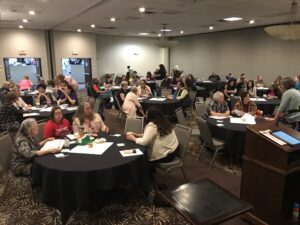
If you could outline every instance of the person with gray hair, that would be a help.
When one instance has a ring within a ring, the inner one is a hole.
[[[136,112],[138,108],[139,110],[144,117],[145,114],[141,106],[141,105],[138,100],[137,93],[137,87],[132,85],[131,90],[126,96],[123,104],[122,107],[123,112],[128,116],[136,116]]]
[[[293,87],[295,87],[295,83],[292,78],[288,77],[286,77],[280,80],[280,88],[283,93],[279,107],[276,114],[274,118],[268,119],[272,121],[277,120],[285,114],[289,113],[289,111],[294,110],[298,110],[300,106],[300,92]],[[285,115],[286,122],[292,126],[294,128],[299,129],[300,115],[300,111],[292,113]]]
[[[210,115],[213,116],[228,116],[230,115],[230,111],[227,103],[224,99],[224,95],[222,92],[218,91],[213,94],[213,100],[210,104],[208,110]]]
[[[54,138],[48,138],[39,143],[37,141],[36,137],[38,134],[39,127],[35,119],[29,118],[22,122],[18,131],[16,135],[15,142],[13,149],[11,168],[12,173],[16,175],[30,175],[31,171],[32,163],[34,157],[43,155],[51,153],[56,153],[61,150],[56,148],[44,150],[39,149],[49,140],[54,140]]]

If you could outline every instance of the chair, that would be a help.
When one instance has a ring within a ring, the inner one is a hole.
[[[172,94],[172,90],[170,89],[162,89],[161,94],[161,96],[165,96],[165,97]]]
[[[117,118],[120,119],[124,118],[123,117],[123,115],[126,119],[126,114],[123,112],[122,107],[120,104],[120,103],[117,97],[115,95],[113,96],[114,98],[114,103],[115,101],[117,108],[116,106],[116,110],[120,111],[118,113],[118,114]]]
[[[199,159],[204,147],[208,147],[214,151],[214,154],[210,165],[210,169],[212,169],[213,164],[215,160],[216,156],[219,152],[219,150],[224,149],[225,147],[225,142],[219,139],[212,137],[211,132],[207,123],[207,121],[199,117],[197,117],[197,120],[198,124],[201,134],[201,138],[203,142],[201,148],[199,152],[198,159],[199,161]]]
[[[188,122],[187,122],[183,112],[182,108],[179,108],[175,110],[176,117],[179,124],[184,126],[188,126]]]
[[[98,113],[99,113],[99,109],[101,104],[102,104],[103,100],[99,98],[96,98],[94,102],[93,108],[93,112]]]
[[[188,147],[192,129],[189,127],[184,126],[177,124],[176,125],[174,129],[179,143],[180,152],[179,150],[179,156],[174,158],[174,160],[170,162],[158,163],[154,166],[159,169],[167,173],[167,179],[170,174],[171,174],[178,171],[179,170],[182,172],[185,182],[187,182],[187,179],[185,173],[183,169],[183,164],[184,160]],[[167,181],[167,185],[168,184],[168,180]]]
[[[0,134],[0,141],[1,145],[0,156],[0,174],[2,174],[5,176],[4,181],[4,185],[3,196],[6,194],[9,182],[11,178],[10,178],[9,174],[9,170],[11,166],[12,153],[12,149],[13,143],[12,139],[9,133],[8,132],[4,132]],[[31,189],[31,192],[32,196],[34,202],[35,201],[35,197],[32,186],[31,179],[32,178],[25,176],[27,177],[22,176],[22,178],[25,178],[29,180]]]
[[[195,100],[197,93],[196,91],[189,91],[189,95],[190,101],[191,102],[190,105],[190,109],[186,109],[186,111],[190,111],[190,114],[193,115],[193,112]]]
[[[139,134],[141,134],[143,131],[144,117],[133,116],[131,117],[127,117],[126,120],[125,125],[124,132],[126,135],[126,132],[133,132]]]
[[[46,123],[47,122],[40,121],[42,122],[38,122],[38,127],[39,129],[37,137],[36,137],[38,142],[41,142],[43,139],[43,135],[44,127]]]
[[[195,116],[197,117],[201,117],[202,119],[205,115],[206,117],[207,111],[207,105],[203,102],[196,102],[195,105],[196,111]]]

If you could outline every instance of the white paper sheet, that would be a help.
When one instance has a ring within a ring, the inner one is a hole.
[[[153,101],[165,101],[166,99],[167,98],[162,98],[159,97],[155,98],[151,98],[148,100]]]
[[[268,90],[270,88],[264,87],[258,87],[255,89],[260,90]]]
[[[241,118],[237,118],[233,117],[230,118],[230,123],[245,124],[256,124],[255,117],[247,113],[245,113]]]
[[[93,143],[93,147],[88,147],[88,145],[83,146],[79,146],[79,145],[73,148],[70,152],[71,153],[88,154],[101,155],[114,143],[112,142],[106,142],[99,144]]]
[[[136,153],[128,153],[130,154],[126,153],[128,154],[124,153],[125,150],[120,151],[121,155],[124,157],[135,156],[139,155],[143,155],[143,152],[139,149],[135,149],[136,151]]]
[[[268,101],[266,99],[262,98],[250,98],[250,101]]]
[[[71,111],[76,111],[78,107],[79,106],[74,106],[66,108],[66,110]]]
[[[116,134],[118,133],[112,135],[110,136],[120,137],[122,135],[120,134]]]
[[[41,114],[37,113],[24,113],[23,116],[24,117],[37,116]]]
[[[220,119],[225,119],[229,117],[224,116],[208,116],[211,118],[219,120]]]
[[[55,139],[57,140],[47,141],[41,149],[43,150],[52,149],[62,149],[64,145],[64,140],[62,139]]]
[[[40,109],[40,112],[51,112],[51,111],[53,107],[46,107],[48,108],[44,108]]]
[[[73,134],[69,134],[65,135],[71,140],[74,140],[75,139],[75,135]]]

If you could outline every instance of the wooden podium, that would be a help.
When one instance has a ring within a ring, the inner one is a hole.
[[[261,131],[269,129],[273,131],[281,130],[299,139],[300,139],[300,133],[282,124],[276,125],[269,121],[247,127],[245,146],[245,152],[243,158],[241,189],[240,197],[254,206],[254,210],[247,214],[246,218],[255,224],[264,224],[277,225],[296,224],[291,222],[293,205],[295,203],[300,203],[300,146],[296,146],[285,145],[281,146],[259,133]]]

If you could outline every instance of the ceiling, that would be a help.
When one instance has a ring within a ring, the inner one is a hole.
[[[7,27],[16,28],[21,24],[25,28],[34,29],[75,31],[79,28],[84,32],[94,32],[98,34],[103,34],[137,36],[140,32],[151,34],[148,36],[156,36],[160,31],[162,23],[166,23],[168,28],[173,30],[166,35],[171,36],[177,36],[211,32],[244,28],[289,22],[289,15],[291,0],[0,0],[0,27]],[[227,22],[218,20],[231,16],[242,17],[244,20],[233,22]],[[146,13],[140,13],[137,9],[142,6],[146,8]],[[28,10],[34,10],[37,15],[29,15]],[[110,21],[110,17],[116,17],[115,23]],[[29,23],[23,23],[21,19],[27,19]],[[97,27],[94,29],[89,26],[94,23]],[[255,20],[254,24],[248,24],[251,19]],[[210,31],[208,26],[214,26],[214,30]],[[297,13],[296,20],[298,21],[300,17]],[[183,34],[178,33],[183,30]]]

